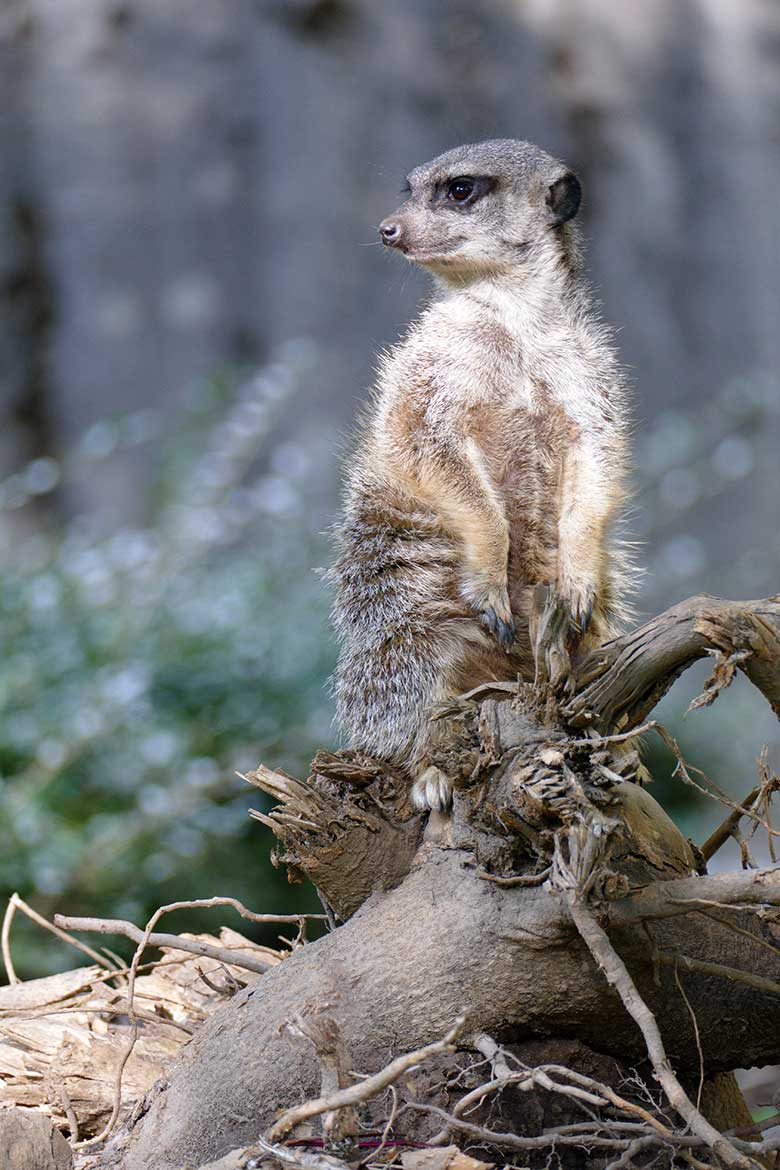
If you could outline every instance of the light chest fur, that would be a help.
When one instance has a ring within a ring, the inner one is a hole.
[[[621,431],[622,402],[616,393],[614,365],[597,326],[593,335],[574,311],[568,319],[541,309],[532,314],[517,295],[498,293],[489,302],[459,294],[430,305],[406,337],[383,360],[376,393],[376,408],[357,479],[378,477],[391,493],[396,490],[435,515],[445,534],[458,541],[460,525],[447,523],[464,489],[448,471],[448,449],[456,460],[462,442],[470,447],[506,515],[509,532],[509,594],[514,612],[526,612],[530,585],[555,581],[558,552],[558,532],[567,457],[585,441],[605,460],[620,460],[624,443]]]

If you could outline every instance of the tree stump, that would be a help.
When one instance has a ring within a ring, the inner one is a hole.
[[[391,1113],[386,1088],[362,1095],[351,1073],[374,1074],[408,1051],[425,1053],[416,1072],[399,1073],[390,1142],[466,1143],[489,1161],[517,1157],[523,1165],[545,1165],[553,1148],[561,1166],[630,1166],[682,1151],[687,1161],[749,1169],[766,1150],[734,1094],[733,1068],[780,1062],[780,933],[771,908],[780,905],[780,869],[707,876],[703,860],[646,790],[638,746],[653,707],[688,664],[710,652],[717,661],[701,702],[710,702],[742,670],[780,712],[780,600],[738,603],[699,596],[587,656],[565,698],[530,684],[487,683],[433,715],[444,722],[438,765],[454,780],[453,815],[422,817],[409,807],[407,777],[355,753],[319,753],[305,782],[262,768],[248,778],[280,802],[271,814],[257,816],[277,834],[277,863],[316,883],[332,913],[335,928],[238,993],[199,1029],[164,1084],[111,1146],[126,1170],[182,1170],[222,1158],[233,1148],[253,1149],[256,1160],[294,1158],[277,1144],[291,1136],[314,1142],[322,1165],[357,1164],[360,1134],[381,1132]],[[348,1056],[347,1088],[333,1089],[322,1138],[302,1104],[317,1096],[326,1066],[310,1031],[314,1020],[328,1020]],[[340,1109],[343,1095],[358,1094],[361,1113],[345,1146],[328,1141],[327,1118]],[[457,1112],[473,1089],[473,1109]]]

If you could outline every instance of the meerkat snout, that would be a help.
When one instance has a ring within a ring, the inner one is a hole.
[[[397,221],[390,219],[386,219],[380,224],[379,231],[382,241],[387,247],[394,247],[400,244],[402,235],[401,228]]]

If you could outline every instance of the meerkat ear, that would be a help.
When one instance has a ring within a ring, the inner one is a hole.
[[[546,204],[551,214],[553,224],[558,227],[575,216],[580,206],[582,194],[582,188],[579,180],[573,172],[568,172],[550,185],[546,195]]]

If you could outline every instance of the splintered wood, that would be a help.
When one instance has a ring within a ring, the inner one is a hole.
[[[117,1066],[130,1036],[126,972],[111,973],[95,965],[32,981],[0,987],[0,1110],[15,1106],[35,1109],[46,1114],[75,1141],[98,1133],[112,1112]],[[137,977],[133,1002],[140,1023],[138,1039],[123,1074],[123,1098],[126,1114],[165,1072],[195,1028],[221,1003],[241,987],[262,977],[237,966],[163,947],[161,959]],[[281,961],[285,953],[260,946],[233,930],[223,927],[218,935],[182,935],[253,956],[273,966]]]

